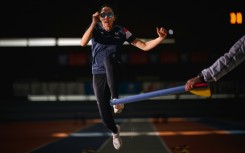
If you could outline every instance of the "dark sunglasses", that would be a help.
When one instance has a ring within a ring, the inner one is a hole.
[[[107,15],[110,19],[111,18],[115,15],[114,14],[110,12],[108,13],[103,12],[103,13],[100,14],[101,19],[102,18],[105,18]]]

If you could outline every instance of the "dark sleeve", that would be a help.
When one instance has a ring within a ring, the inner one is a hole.
[[[126,41],[129,43],[133,42],[136,38],[128,29],[124,27],[124,31],[126,36]]]

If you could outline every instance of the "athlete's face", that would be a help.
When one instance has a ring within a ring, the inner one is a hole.
[[[110,30],[112,28],[114,20],[115,20],[115,18],[113,10],[109,7],[105,7],[101,9],[100,16],[100,20],[105,30]]]

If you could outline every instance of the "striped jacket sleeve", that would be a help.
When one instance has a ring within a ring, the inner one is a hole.
[[[211,66],[207,68],[202,70],[202,72],[201,72],[206,82],[214,81],[218,81],[218,80],[229,72],[237,66],[244,61],[245,57],[245,35],[242,36],[230,49],[229,51],[222,56],[217,59]]]

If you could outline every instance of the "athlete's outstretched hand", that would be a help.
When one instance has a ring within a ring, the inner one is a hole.
[[[160,27],[156,27],[157,32],[158,36],[162,38],[166,38],[168,33],[167,34],[167,30],[162,27],[158,28]]]

